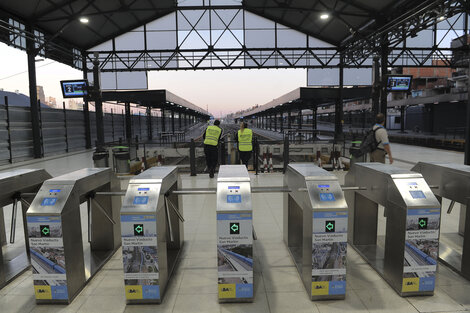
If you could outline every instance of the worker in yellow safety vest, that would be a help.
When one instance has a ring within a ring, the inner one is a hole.
[[[239,157],[242,163],[248,168],[248,163],[251,157],[253,149],[253,132],[252,130],[248,128],[248,124],[245,122],[241,122],[240,125],[240,130],[238,130],[236,137],[236,142],[237,140],[238,144]]]
[[[222,134],[222,130],[219,126],[221,121],[215,120],[213,125],[209,125],[206,129],[203,135],[204,141],[204,151],[206,158],[207,169],[209,173],[210,178],[213,178],[218,161],[218,145]]]

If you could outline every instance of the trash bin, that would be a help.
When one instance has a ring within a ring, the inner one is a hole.
[[[129,147],[125,146],[118,146],[113,148],[114,167],[116,173],[129,173],[130,171],[130,154]]]
[[[94,167],[97,168],[104,168],[109,167],[109,153],[106,151],[95,151],[93,154]]]

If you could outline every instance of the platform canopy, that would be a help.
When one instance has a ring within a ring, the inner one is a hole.
[[[210,116],[208,112],[188,101],[166,90],[140,90],[136,91],[102,91],[102,97],[103,101],[108,101],[127,102],[137,104],[137,105],[152,108],[168,109],[172,111],[184,113],[190,113],[193,115],[197,115],[208,118]]]
[[[290,110],[296,110],[311,109],[314,107],[335,105],[340,96],[340,88],[316,88],[300,87],[284,95],[254,109],[244,113],[237,118],[247,118],[272,113],[286,112]],[[372,88],[370,87],[354,87],[352,88],[343,88],[342,93],[343,101],[349,101],[367,99],[371,98]]]

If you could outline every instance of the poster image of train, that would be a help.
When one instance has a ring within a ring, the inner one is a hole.
[[[418,277],[431,277],[435,276],[435,272],[436,270],[439,244],[438,240],[405,240],[405,256],[404,267],[405,265],[404,276],[405,278]]]
[[[244,244],[226,244],[217,246],[217,260],[219,276],[219,284],[253,284],[253,250],[252,245]]]
[[[33,273],[34,285],[66,286],[66,284],[65,276],[66,278],[64,250],[65,249],[56,247],[36,247],[30,248],[31,256],[31,261]]]
[[[123,261],[125,277],[125,285],[159,285],[158,276],[159,270],[158,266],[157,247],[147,246],[123,246],[122,250],[123,256]]]
[[[347,244],[346,242],[333,242],[331,243],[314,243],[312,246],[312,281],[346,281],[346,266]]]

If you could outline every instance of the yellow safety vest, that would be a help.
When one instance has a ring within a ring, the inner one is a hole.
[[[218,141],[222,131],[218,126],[210,125],[212,126],[208,126],[205,133],[205,137],[204,144],[209,145],[216,146],[218,145]]]
[[[241,130],[238,130],[238,138],[239,150],[242,151],[251,151],[253,150],[252,141],[253,133],[251,129],[245,128],[242,134]]]

